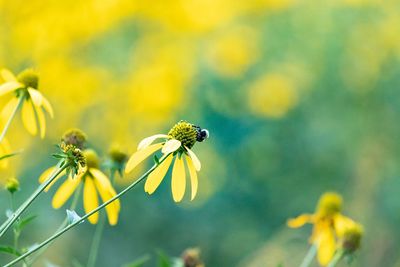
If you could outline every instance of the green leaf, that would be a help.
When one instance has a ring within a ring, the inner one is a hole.
[[[0,246],[0,252],[11,254],[16,256],[20,256],[22,254],[14,248],[10,246]]]
[[[158,252],[157,250],[158,258],[158,267],[171,267],[171,263],[169,258],[163,251],[159,250]]]
[[[146,255],[130,263],[123,265],[123,267],[139,267],[143,266],[146,262],[150,260],[150,256],[148,255]]]
[[[72,211],[67,209],[66,211],[67,215],[67,220],[68,224],[72,224],[81,219],[81,218],[73,209]]]
[[[21,150],[19,151],[13,152],[9,154],[7,154],[0,156],[0,161],[4,159],[12,157],[17,155],[21,153],[23,151]]]

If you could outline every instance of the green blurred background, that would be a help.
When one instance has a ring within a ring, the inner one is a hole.
[[[50,155],[63,132],[70,127],[79,127],[89,135],[90,145],[104,157],[111,146],[118,145],[130,155],[142,138],[157,133],[165,133],[175,122],[184,119],[209,129],[211,138],[193,148],[203,164],[199,177],[199,195],[192,203],[188,198],[178,206],[172,201],[169,176],[154,195],[149,196],[139,187],[123,198],[120,221],[116,227],[107,227],[101,246],[97,267],[118,266],[160,249],[177,257],[187,247],[199,246],[206,266],[216,267],[235,266],[242,267],[297,266],[308,249],[307,240],[312,228],[293,230],[286,227],[286,220],[303,212],[312,212],[319,196],[326,191],[335,190],[345,197],[344,213],[363,224],[366,232],[362,248],[352,266],[399,266],[400,180],[400,124],[400,5],[398,1],[358,0],[241,0],[188,0],[146,1],[116,0],[48,1],[0,0],[0,65],[16,72],[32,66],[40,73],[40,90],[55,107],[55,120],[49,120],[46,139],[32,137],[22,128],[20,118],[14,122],[7,136],[14,150],[25,149],[22,155],[10,161],[9,167],[2,171],[2,179],[15,175],[21,180],[22,190],[15,196],[20,202],[32,192],[42,171],[55,163]],[[94,227],[86,223],[57,240],[35,266],[45,266],[46,261],[61,266],[70,266],[73,259],[86,263]],[[37,200],[29,213],[39,215],[20,241],[25,245],[42,240],[55,231],[64,218],[65,209],[53,210],[50,205],[54,189]],[[0,194],[1,220],[8,205],[8,194],[4,190]],[[119,191],[135,177],[118,179]],[[8,256],[0,255],[1,262],[8,260]],[[83,213],[80,203],[78,213]]]

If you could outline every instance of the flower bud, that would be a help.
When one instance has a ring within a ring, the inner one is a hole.
[[[182,258],[183,264],[184,267],[204,267],[204,264],[201,262],[200,257],[200,250],[197,248],[189,248],[184,251],[181,258]]]
[[[5,189],[9,191],[9,192],[13,194],[15,192],[19,190],[19,186],[20,186],[19,182],[16,178],[12,177],[12,178],[7,179],[5,186]]]

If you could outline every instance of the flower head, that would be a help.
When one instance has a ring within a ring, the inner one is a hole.
[[[67,177],[63,183],[56,192],[52,201],[52,205],[56,210],[65,204],[65,203],[79,187],[79,185],[83,184],[83,205],[86,213],[90,212],[99,206],[98,199],[99,194],[104,203],[116,195],[116,193],[109,179],[99,168],[100,164],[98,155],[94,150],[90,149],[82,150],[82,156],[85,163],[85,168],[75,176],[64,172],[59,175],[44,191],[48,191],[54,182],[67,174]],[[106,211],[110,225],[115,225],[118,221],[118,217],[120,209],[120,203],[118,199],[106,206]],[[43,172],[39,179],[40,184],[44,182],[50,178],[52,173],[56,170],[56,167],[52,167]],[[89,222],[93,224],[98,223],[98,211],[88,218]],[[73,145],[64,143],[66,147],[75,149],[72,151],[80,150]]]
[[[74,176],[80,173],[84,172],[87,164],[86,159],[82,152],[86,142],[86,136],[81,130],[77,129],[73,129],[65,132],[61,139],[59,147],[61,153],[54,154],[53,156],[60,159],[63,159],[63,164],[68,164],[66,171],[67,176]]]
[[[14,95],[5,106],[2,111],[2,115],[3,119],[7,120],[18,106],[20,101],[23,101],[22,106],[22,120],[24,126],[30,134],[35,135],[39,132],[42,139],[44,138],[46,129],[45,115],[43,114],[46,112],[53,118],[53,110],[51,105],[47,99],[38,91],[39,85],[39,77],[37,73],[31,69],[27,69],[23,71],[15,77],[9,70],[3,69],[0,72],[1,77],[6,82],[0,85],[0,96],[8,95],[14,91]]]
[[[8,178],[4,187],[5,187],[5,189],[9,191],[12,194],[17,191],[18,191],[20,187],[20,183],[19,183],[18,179],[17,179],[14,177],[10,178]]]
[[[197,171],[200,171],[201,167],[200,161],[191,149],[195,143],[204,141],[209,135],[208,131],[185,121],[181,121],[172,127],[168,134],[157,134],[146,138],[141,141],[138,146],[138,151],[131,156],[127,162],[125,172],[128,173],[132,170],[145,159],[160,149],[166,157],[152,173],[148,177],[145,184],[145,192],[150,194],[154,193],[162,181],[173,161],[171,188],[174,201],[178,202],[182,200],[185,193],[186,185],[186,175],[185,162],[188,169],[191,182],[191,187],[192,191],[191,196],[192,201],[196,195],[198,186]],[[160,143],[152,144],[156,139],[163,139]]]
[[[322,266],[326,266],[332,258],[337,248],[337,241],[338,237],[342,236],[343,231],[353,222],[351,219],[341,214],[342,206],[342,198],[339,194],[332,192],[327,192],[320,197],[316,210],[314,214],[303,214],[296,218],[288,220],[288,226],[292,228],[297,228],[302,226],[306,223],[310,223],[314,225],[313,229],[313,233],[309,241],[318,247],[318,261]]]
[[[123,172],[125,168],[126,163],[128,159],[128,155],[121,150],[119,146],[113,146],[108,153],[108,159],[105,163],[104,165],[106,169],[109,169],[113,176],[117,171],[121,177],[123,176]]]
[[[339,247],[344,250],[345,254],[352,254],[360,248],[361,241],[363,234],[364,231],[362,225],[359,224],[355,222],[354,222],[347,224],[342,232],[339,237]]]
[[[183,253],[181,257],[182,262],[184,267],[204,267],[204,265],[201,260],[200,257],[200,250],[197,248],[187,248]]]
[[[86,134],[84,133],[79,129],[78,129],[74,128],[76,129],[71,129],[65,132],[62,137],[61,139],[61,143],[62,142],[69,145],[73,145],[77,148],[82,149],[86,146],[85,145],[87,138]]]

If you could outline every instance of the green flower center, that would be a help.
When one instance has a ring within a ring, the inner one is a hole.
[[[355,224],[354,225],[346,230],[343,235],[342,242],[342,246],[346,251],[351,253],[355,251],[360,247],[361,239],[363,234],[363,230],[361,225]]]
[[[87,167],[90,168],[99,168],[100,163],[99,158],[97,154],[94,150],[90,149],[87,149],[83,151],[83,154],[86,160]]]
[[[24,84],[26,87],[30,87],[36,89],[38,89],[39,77],[37,73],[31,69],[27,69],[18,74],[17,79],[20,83]]]
[[[198,134],[197,130],[195,126],[189,123],[184,121],[180,121],[172,127],[168,134],[170,136],[174,139],[175,139],[181,142],[183,146],[185,146],[191,149],[196,142],[197,134]]]
[[[109,157],[115,162],[119,164],[124,164],[128,157],[128,155],[121,151],[117,148],[112,148],[109,152]]]

